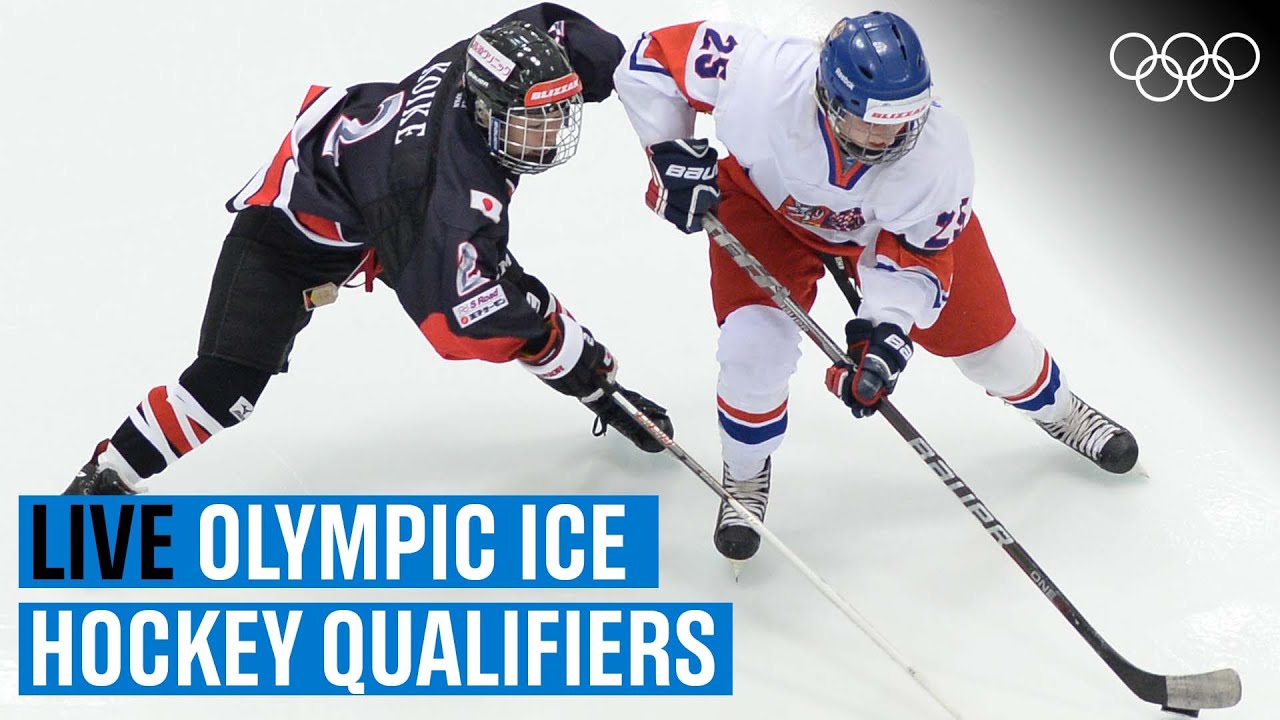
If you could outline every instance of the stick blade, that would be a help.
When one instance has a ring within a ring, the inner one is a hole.
[[[1171,708],[1193,710],[1227,708],[1238,704],[1242,695],[1241,679],[1235,670],[1227,668],[1197,675],[1171,676],[1166,677],[1167,697],[1165,704]]]

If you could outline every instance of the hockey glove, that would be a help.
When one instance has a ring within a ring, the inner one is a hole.
[[[872,415],[881,401],[893,391],[898,377],[913,354],[913,344],[897,325],[890,323],[874,325],[867,319],[855,318],[846,325],[848,352],[852,364],[841,362],[835,364],[826,371],[826,387],[850,408],[855,417],[862,418]]]
[[[717,182],[717,151],[704,139],[685,139],[667,141],[650,145],[647,149],[653,176],[646,193],[646,205],[687,234],[700,231],[707,214],[715,210],[719,202],[719,190]]]
[[[534,356],[520,359],[527,368],[552,388],[563,394],[575,397],[586,403],[597,401],[616,388],[615,380],[617,365],[612,355],[604,345],[595,340],[590,331],[565,314],[555,313],[549,318],[550,334],[544,349]]]

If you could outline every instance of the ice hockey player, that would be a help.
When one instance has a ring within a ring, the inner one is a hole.
[[[930,70],[915,30],[897,14],[876,12],[839,21],[821,44],[802,38],[771,38],[752,28],[734,23],[696,22],[643,33],[614,73],[616,88],[650,161],[653,178],[645,199],[650,207],[686,233],[698,232],[711,211],[806,309],[813,305],[825,255],[845,257],[864,299],[845,330],[852,365],[835,364],[826,374],[827,387],[860,417],[869,416],[892,390],[917,345],[955,362],[968,379],[1033,418],[1047,433],[1109,472],[1125,473],[1136,464],[1138,449],[1132,434],[1073,394],[1058,366],[1041,342],[1014,316],[974,209],[973,162],[967,135],[959,120],[932,100]],[[720,328],[718,398],[725,488],[763,521],[769,496],[773,454],[787,427],[788,382],[800,357],[798,329],[717,245],[710,248],[712,300]],[[714,533],[717,550],[732,560],[750,559],[759,547],[759,536],[723,501]],[[729,156],[719,161],[706,139],[693,138],[696,112],[710,113]]]
[[[610,425],[646,452],[663,449],[607,396],[620,391],[669,434],[672,427],[664,409],[616,382],[617,365],[610,352],[568,313],[552,293],[508,254],[508,205],[521,177],[565,163],[574,155],[579,139],[583,101],[600,102],[612,94],[612,73],[624,50],[620,40],[577,13],[549,3],[520,11],[443,51],[401,82],[359,84],[346,89],[312,87],[274,158],[227,204],[236,216],[216,266],[195,360],[174,383],[153,388],[109,439],[101,442],[65,494],[126,494],[218,433],[247,419],[272,375],[286,370],[294,338],[307,324],[315,307],[331,301],[338,288],[362,275],[369,290],[375,276],[394,289],[404,309],[439,354],[448,359],[515,360],[556,391],[579,399],[597,415],[597,435]]]

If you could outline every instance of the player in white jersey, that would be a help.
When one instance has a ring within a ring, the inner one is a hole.
[[[827,371],[827,386],[859,417],[868,416],[893,389],[916,344],[955,363],[969,379],[1030,416],[1051,435],[1106,470],[1120,474],[1134,467],[1139,449],[1131,433],[1077,398],[1043,344],[1015,318],[973,207],[973,162],[967,134],[959,120],[932,100],[930,70],[914,29],[895,14],[877,12],[840,21],[821,44],[802,38],[772,38],[741,24],[714,22],[689,23],[642,34],[615,71],[615,86],[650,160],[653,177],[646,199],[650,207],[688,234],[702,230],[702,219],[712,211],[807,310],[812,306],[826,256],[844,257],[863,298],[856,317],[845,326],[852,365],[837,364]],[[712,298],[720,329],[718,400],[726,488],[762,520],[767,506],[773,452],[780,446],[787,424],[788,383],[800,356],[798,329],[718,246],[711,244]],[[716,548],[729,559],[743,560],[755,554],[760,537],[722,502],[715,532]],[[706,140],[692,138],[697,112],[710,113],[729,156],[721,160]]]

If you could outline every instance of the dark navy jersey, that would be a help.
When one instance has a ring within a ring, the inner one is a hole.
[[[452,359],[478,358],[498,362],[512,359],[548,330],[539,301],[527,297],[529,280],[508,255],[508,205],[520,179],[489,156],[485,131],[477,124],[463,82],[469,38],[452,45],[399,83],[365,83],[342,89],[312,86],[292,127],[274,156],[226,206],[234,212],[253,206],[274,207],[285,214],[299,232],[318,244],[344,247],[371,246],[382,269],[381,279],[395,289],[404,308],[442,356]],[[546,2],[514,13],[501,21],[523,20],[543,29],[562,44],[582,82],[585,101],[600,102],[613,92],[612,73],[624,53],[620,40],[572,10]]]

